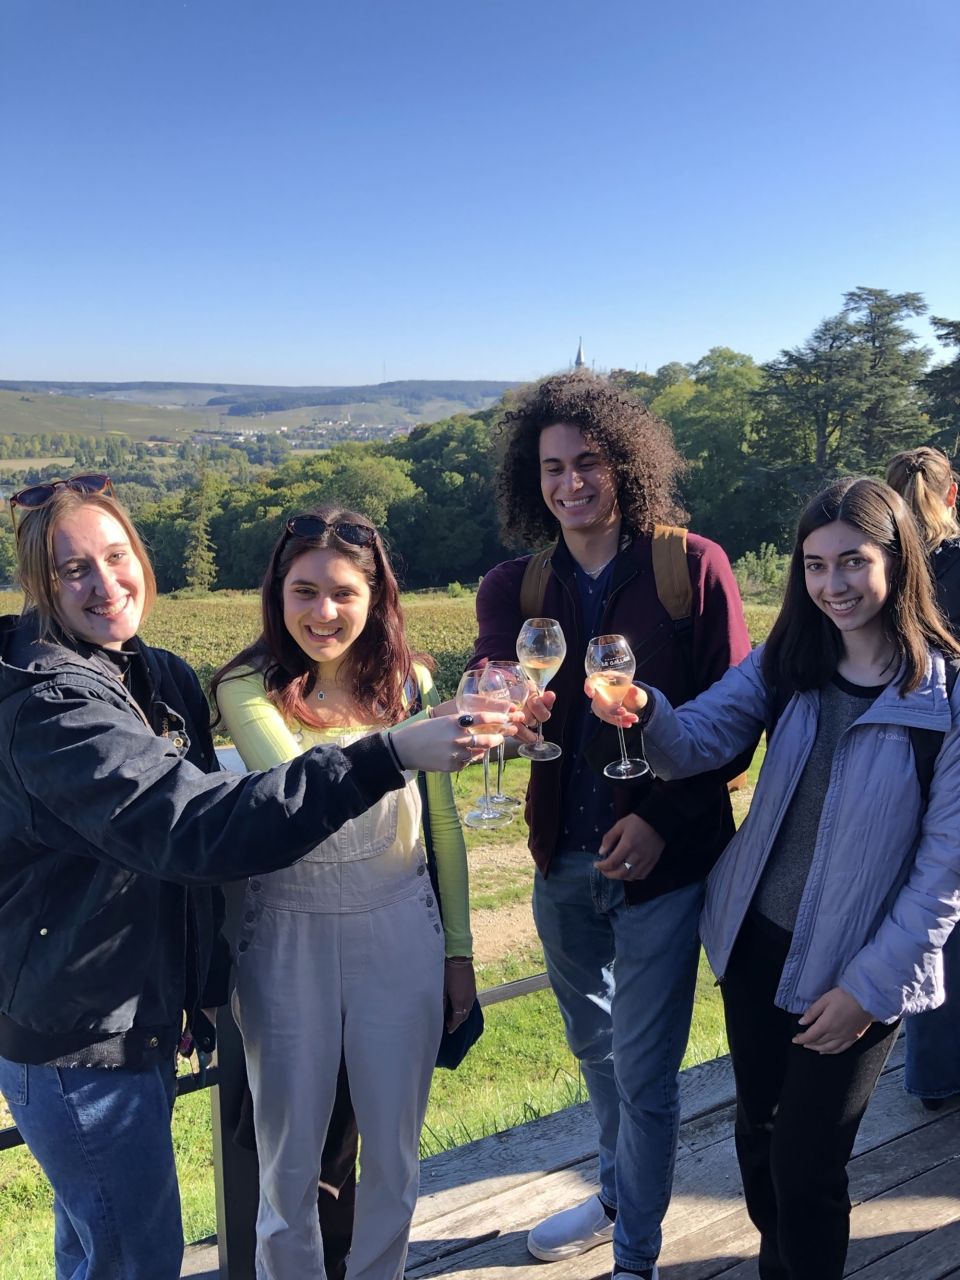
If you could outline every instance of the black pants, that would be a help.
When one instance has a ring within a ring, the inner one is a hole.
[[[749,916],[737,939],[722,986],[727,1030],[737,1088],[736,1146],[748,1213],[761,1235],[759,1271],[763,1280],[841,1280],[849,1239],[850,1206],[846,1166],[866,1107],[896,1037],[898,1025],[873,1024],[859,1041],[839,1055],[823,1055],[790,1042],[801,1029],[797,1018],[773,1004],[791,935],[760,917]]]

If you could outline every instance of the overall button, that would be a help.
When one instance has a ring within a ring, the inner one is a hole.
[[[157,1048],[159,1044],[159,1038],[156,1036],[152,1036],[147,1040],[148,1047],[153,1048]]]
[[[262,886],[260,880],[251,880],[249,883],[249,887],[252,892],[257,892],[261,891]]]
[[[428,907],[432,907],[434,905],[434,901],[433,897],[429,896],[426,899],[426,903]]]
[[[243,918],[245,922],[249,923],[254,921],[256,917],[256,913],[253,911],[248,911],[244,913]]]
[[[422,876],[425,872],[425,866],[422,864],[417,867],[417,875]]]
[[[244,940],[239,943],[238,947],[238,951],[242,953],[248,949],[249,945],[248,941]]]

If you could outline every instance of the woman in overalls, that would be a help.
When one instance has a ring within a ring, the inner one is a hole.
[[[238,1009],[253,1097],[261,1186],[257,1231],[257,1273],[261,1280],[317,1280],[324,1275],[316,1207],[317,1181],[342,1050],[362,1144],[353,1246],[347,1264],[347,1280],[400,1280],[418,1188],[419,1139],[444,1018],[451,1029],[465,1019],[475,995],[468,913],[466,855],[449,778],[427,774],[429,813],[445,917],[441,920],[420,838],[421,804],[416,778],[316,847],[296,868],[250,880],[244,906],[237,975]],[[404,719],[415,686],[427,707],[438,702],[428,669],[413,660],[404,632],[396,581],[376,528],[356,513],[326,506],[288,520],[263,580],[261,636],[216,676],[213,685],[221,716],[248,768],[266,769],[319,743],[345,744]]]

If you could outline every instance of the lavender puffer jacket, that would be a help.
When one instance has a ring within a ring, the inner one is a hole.
[[[812,860],[775,1003],[797,1015],[828,990],[842,986],[876,1019],[887,1022],[940,1005],[944,998],[941,949],[960,914],[960,684],[947,696],[944,658],[931,650],[925,677],[919,689],[901,698],[894,681],[839,739]],[[700,932],[712,969],[722,979],[735,941],[814,741],[819,711],[819,691],[796,694],[783,710],[771,739],[748,817],[710,874]],[[744,749],[770,717],[775,696],[762,677],[762,646],[700,696],[676,710],[659,694],[643,735],[647,758],[657,775],[669,779],[715,769]],[[928,804],[924,813],[909,731],[911,725],[944,732],[945,737],[935,765]]]

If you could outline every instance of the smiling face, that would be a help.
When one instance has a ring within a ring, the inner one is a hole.
[[[560,423],[543,428],[539,440],[541,494],[545,503],[564,531],[599,532],[616,526],[620,519],[616,479],[613,468],[584,437],[576,425]]]
[[[316,549],[305,552],[293,560],[283,582],[282,593],[283,620],[288,632],[301,649],[318,667],[331,665],[334,671],[366,626],[372,596],[366,577],[359,567],[348,558],[331,549]]]
[[[109,512],[91,503],[70,510],[54,528],[52,543],[57,575],[56,603],[61,622],[76,638],[110,649],[119,649],[137,633],[146,601],[144,571],[123,527]]]
[[[804,573],[807,592],[816,606],[829,617],[843,634],[879,630],[882,626],[882,610],[890,591],[891,558],[887,552],[845,521],[834,521],[813,531],[803,542]]]

